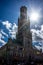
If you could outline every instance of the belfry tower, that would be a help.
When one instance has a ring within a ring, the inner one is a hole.
[[[32,35],[30,31],[30,22],[27,16],[27,7],[23,6],[20,8],[20,17],[18,19],[18,36],[17,36],[19,43],[23,45],[26,49],[30,49],[32,45]]]

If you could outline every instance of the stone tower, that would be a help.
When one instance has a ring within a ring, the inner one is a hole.
[[[18,19],[18,34],[17,38],[20,44],[22,44],[27,52],[26,53],[30,50],[29,49],[31,50],[32,44],[32,35],[30,31],[30,22],[28,18],[27,17],[27,7],[23,6],[20,8],[20,17]]]

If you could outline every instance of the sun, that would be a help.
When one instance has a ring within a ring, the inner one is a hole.
[[[31,12],[30,16],[29,16],[31,21],[38,21],[39,19],[39,13],[37,12],[33,12],[35,11]]]

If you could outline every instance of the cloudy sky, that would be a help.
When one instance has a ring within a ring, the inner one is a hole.
[[[36,48],[41,49],[42,48],[43,50],[43,40],[42,42],[43,38],[43,0],[0,0],[0,47],[4,45],[5,43],[6,45],[6,41],[7,42],[9,37],[13,38],[12,39],[16,37],[16,33],[18,25],[18,19],[20,12],[20,7],[25,5],[27,7],[28,11],[28,13],[27,11],[30,21],[30,26],[32,34],[32,42],[33,46],[38,47]]]

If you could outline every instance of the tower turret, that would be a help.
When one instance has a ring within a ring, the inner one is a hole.
[[[20,18],[22,19],[26,19],[27,17],[27,7],[23,6],[20,8]]]

